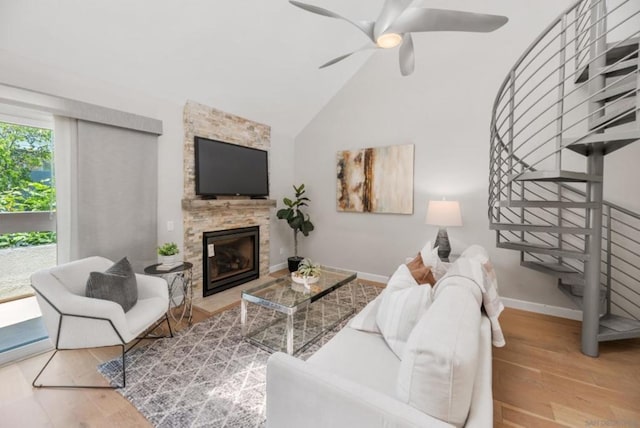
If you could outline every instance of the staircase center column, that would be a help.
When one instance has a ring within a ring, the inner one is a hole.
[[[589,227],[592,233],[587,239],[589,259],[585,264],[585,285],[583,297],[583,313],[582,328],[581,349],[584,354],[593,357],[598,357],[598,342],[600,306],[600,284],[602,240],[602,216],[603,182],[592,182],[589,187],[589,201],[598,203],[598,208],[591,208]],[[598,151],[591,154],[588,158],[588,174],[592,175],[603,176],[604,164],[604,155],[602,151]]]
[[[589,201],[598,203],[597,208],[590,209],[588,217],[591,235],[587,236],[587,253],[591,256],[585,264],[584,273],[585,284],[583,298],[583,313],[581,346],[582,352],[587,356],[598,357],[598,342],[600,303],[600,288],[602,220],[603,182],[590,182],[587,188]],[[590,38],[591,44],[590,53],[589,76],[593,77],[589,85],[589,95],[598,94],[605,87],[605,76],[599,72],[606,64],[606,18],[606,5],[604,0],[591,0],[591,23]],[[594,146],[593,150],[588,156],[587,172],[591,175],[603,176],[604,164],[604,155],[603,148]],[[590,101],[588,105],[589,111],[589,125],[600,117],[604,115],[603,102]]]

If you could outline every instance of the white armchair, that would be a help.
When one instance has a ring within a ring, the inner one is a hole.
[[[90,272],[104,272],[114,263],[102,257],[89,257],[52,268],[38,271],[31,276],[31,284],[35,291],[45,325],[55,348],[54,352],[33,381],[33,387],[76,387],[99,388],[118,388],[126,386],[125,361],[125,353],[145,338],[158,338],[143,335],[166,321],[169,331],[169,336],[173,336],[167,315],[168,301],[168,290],[166,281],[160,278],[136,274],[138,293],[138,302],[126,313],[119,304],[111,301],[86,297],[85,288]],[[122,385],[116,386],[43,385],[36,382],[58,351],[76,349],[101,347],[120,346],[122,350]],[[136,340],[127,350],[126,344]]]

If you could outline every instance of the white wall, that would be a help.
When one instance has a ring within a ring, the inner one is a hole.
[[[510,68],[528,45],[571,2],[552,0],[533,2],[522,0],[499,0],[478,2],[460,1],[431,1],[428,6],[502,14],[510,17],[510,22],[500,30],[489,34],[456,33],[430,33],[415,35],[416,71],[412,76],[401,78],[397,63],[397,50],[378,51],[296,138],[295,180],[307,184],[311,201],[311,214],[317,229],[302,245],[304,254],[324,263],[379,275],[389,275],[405,257],[415,254],[437,230],[424,224],[427,200],[444,197],[461,201],[464,227],[449,229],[454,254],[469,244],[478,243],[489,249],[499,274],[502,294],[507,297],[545,304],[572,307],[568,299],[557,290],[552,279],[519,266],[519,253],[495,249],[495,233],[489,231],[487,213],[489,130],[492,104],[499,86]],[[414,214],[408,216],[343,213],[336,212],[336,154],[337,150],[408,143],[415,143]]]
[[[277,208],[272,211],[270,230],[270,263],[272,267],[285,262],[288,257],[293,255],[293,238],[291,230],[285,221],[276,219],[276,210],[282,207],[282,200],[284,196],[291,197],[293,192],[292,186],[294,179],[294,138],[272,129],[271,138],[270,161],[270,187],[271,191],[270,198],[277,200]]]
[[[183,235],[181,203],[183,184],[183,140],[184,136],[182,116],[184,102],[180,103],[156,97],[127,86],[127,81],[119,86],[67,71],[62,67],[41,63],[36,60],[0,50],[0,83],[7,84],[99,105],[163,120],[163,134],[158,139],[158,242],[175,241],[182,248]],[[275,129],[272,130],[271,181],[272,198],[279,197],[287,192],[293,177],[292,163],[293,139]],[[272,235],[272,265],[280,262],[279,249],[287,245],[279,233],[277,224]],[[174,231],[167,231],[167,221],[173,221]]]

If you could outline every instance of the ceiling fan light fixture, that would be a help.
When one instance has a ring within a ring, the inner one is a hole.
[[[399,45],[402,41],[402,35],[395,33],[386,33],[378,37],[376,41],[377,46],[384,49],[388,49],[393,48]]]

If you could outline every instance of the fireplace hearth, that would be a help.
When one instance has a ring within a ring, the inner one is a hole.
[[[219,292],[252,280],[259,277],[259,226],[217,231],[203,233],[203,297]]]

